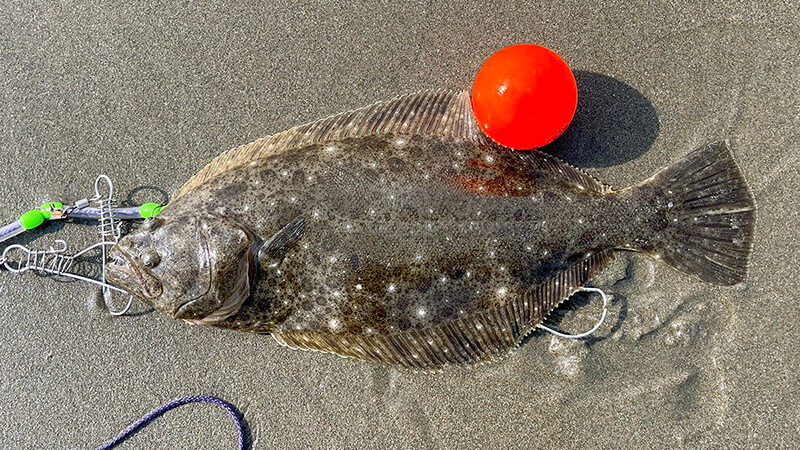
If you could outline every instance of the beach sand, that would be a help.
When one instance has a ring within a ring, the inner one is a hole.
[[[746,283],[721,288],[695,280],[643,255],[624,254],[593,283],[613,295],[609,318],[591,341],[566,341],[538,332],[508,357],[496,363],[425,374],[279,346],[269,337],[191,326],[165,317],[136,302],[133,316],[109,317],[95,289],[83,283],[61,283],[32,275],[0,274],[0,445],[5,448],[85,448],[99,445],[151,409],[179,396],[215,394],[237,405],[249,423],[255,448],[562,448],[755,447],[800,446],[800,344],[795,336],[800,315],[798,296],[800,149],[800,22],[793,2],[747,2],[734,6],[708,2],[669,3],[659,7],[646,0],[552,3],[541,5],[501,2],[358,3],[357,7],[287,2],[231,2],[226,6],[150,1],[137,5],[103,2],[1,2],[0,7],[0,148],[2,224],[47,200],[72,201],[89,195],[96,174],[106,173],[114,180],[119,203],[164,202],[196,171],[220,152],[286,128],[398,95],[431,88],[469,88],[479,66],[491,53],[511,43],[534,42],[557,50],[576,71],[581,96],[577,118],[566,135],[547,149],[617,188],[636,183],[708,141],[730,137],[736,140],[735,155],[759,205],[755,241]],[[190,405],[174,410],[138,434],[122,448],[233,448],[237,439],[229,417],[212,405]],[[587,330],[601,312],[599,302],[579,296],[556,311],[554,325],[566,330]],[[34,247],[45,248],[56,238],[67,238],[75,250],[95,238],[93,228],[68,224],[32,234]]]

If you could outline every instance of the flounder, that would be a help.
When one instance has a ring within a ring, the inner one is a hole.
[[[481,132],[472,115],[468,92],[431,91],[403,97],[300,126],[223,153],[187,182],[163,210],[113,247],[108,280],[151,303],[160,313],[192,323],[267,334],[283,345],[422,369],[492,360],[517,346],[554,308],[607,267],[619,251],[642,251],[683,272],[719,285],[733,285],[745,277],[755,218],[755,204],[726,142],[708,144],[638,185],[617,191],[554,157],[538,151],[513,151],[494,143]]]

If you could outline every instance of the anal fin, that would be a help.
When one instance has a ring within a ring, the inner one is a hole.
[[[497,359],[516,347],[523,338],[541,324],[543,319],[556,307],[608,266],[614,259],[615,253],[610,250],[592,255],[553,275],[526,293],[505,304],[429,328],[387,335],[378,335],[292,330],[272,332],[273,337],[281,344],[294,348],[314,350],[334,353],[344,356],[398,365],[420,370],[434,370],[449,365],[461,365]]]

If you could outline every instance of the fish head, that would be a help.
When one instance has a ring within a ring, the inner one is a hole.
[[[195,323],[206,324],[221,320],[236,312],[243,301],[249,296],[250,282],[253,264],[253,237],[247,230],[233,221],[222,217],[206,215],[183,215],[172,217],[162,212],[158,217],[146,219],[139,229],[125,236],[110,250],[106,273],[109,282],[150,303],[159,311],[171,317]]]

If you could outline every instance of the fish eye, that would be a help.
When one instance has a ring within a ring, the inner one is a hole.
[[[152,268],[158,265],[160,261],[160,255],[154,248],[149,248],[142,251],[140,255],[140,259],[143,265],[149,268]]]

